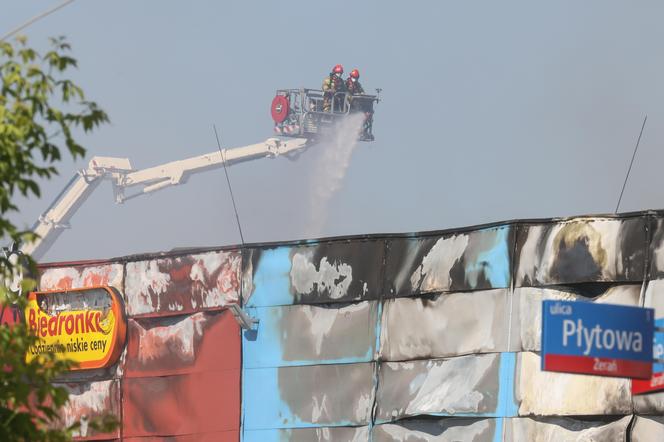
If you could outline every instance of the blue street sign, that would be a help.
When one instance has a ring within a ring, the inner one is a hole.
[[[644,379],[650,379],[652,373],[653,357],[654,309],[585,302],[547,300],[542,303],[542,370]]]
[[[655,360],[664,360],[664,332],[660,331],[656,331],[654,335],[654,341],[653,356]],[[653,364],[653,374],[664,373],[664,363],[658,362]],[[664,318],[655,320],[655,327],[659,330],[664,330]]]
[[[660,362],[655,362],[653,365],[653,370],[652,377],[647,380],[642,380],[636,379],[632,380],[632,395],[643,394],[664,390],[664,364]],[[654,334],[653,351],[653,356],[656,361],[660,361],[664,359],[664,332],[658,330],[664,330],[664,318],[655,319],[655,324],[656,330]]]

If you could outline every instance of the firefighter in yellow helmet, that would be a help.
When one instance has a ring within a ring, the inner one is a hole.
[[[343,71],[343,67],[341,64],[337,64],[323,81],[322,89],[323,91],[323,110],[329,113],[332,109],[333,98],[335,101],[335,111],[342,111],[343,97],[335,97],[335,94],[339,92],[345,92],[345,85],[342,77]]]

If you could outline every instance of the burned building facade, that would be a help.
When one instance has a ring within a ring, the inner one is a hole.
[[[62,414],[65,423],[110,412],[122,422],[113,434],[95,434],[83,426],[79,437],[85,440],[172,441],[377,441],[655,441],[664,440],[664,393],[633,396],[628,379],[544,372],[540,370],[541,300],[557,299],[654,307],[658,318],[664,317],[664,215],[664,212],[641,212],[621,215],[514,221],[463,229],[407,234],[373,235],[161,253],[99,261],[42,264],[39,289],[50,290],[109,285],[123,295],[127,319],[127,340],[118,362],[102,369],[74,371],[62,380],[72,397]],[[254,330],[241,329],[228,308],[234,303],[260,322]]]

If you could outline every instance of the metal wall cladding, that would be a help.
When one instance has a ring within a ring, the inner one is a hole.
[[[163,257],[144,261],[130,262],[126,263],[126,274],[125,293],[127,301],[127,313],[132,317],[168,314],[178,314],[189,313],[207,309],[218,309],[239,301],[242,257],[239,250],[232,251],[220,251],[172,257]]]
[[[239,441],[240,405],[241,346],[238,324],[224,306],[239,299],[242,253],[238,250],[159,258],[140,262],[118,263],[73,264],[61,268],[50,266],[42,269],[40,280],[41,290],[109,285],[116,287],[125,296],[125,307],[129,316],[127,344],[119,363],[107,369],[73,372],[64,377],[72,395],[63,415],[72,422],[94,414],[112,414],[121,419],[121,427],[111,435],[87,435],[95,439],[109,439],[122,436],[123,440],[160,440],[164,437],[177,441]]]
[[[377,301],[367,301],[352,304],[338,305],[300,305],[250,308],[248,311],[261,322],[256,332],[245,332],[243,359],[244,367],[249,368],[272,367],[329,363],[368,362],[372,360],[376,351],[379,305]]]
[[[644,261],[647,237],[645,216],[632,218],[578,218],[555,222],[540,223],[519,226],[517,235],[516,270],[516,286],[535,286],[607,281],[615,282],[626,281],[642,281],[644,274]]]
[[[317,365],[288,367],[243,369],[243,421],[245,430],[312,427],[319,426],[361,426],[370,424],[372,407],[374,402],[374,363],[360,363],[354,364]]]
[[[117,288],[121,293],[123,286],[124,268],[122,264],[116,263],[86,265],[85,264],[60,267],[48,267],[40,269],[39,282],[39,288],[43,291],[63,289],[69,289],[82,288],[106,285]]]
[[[172,316],[170,311],[155,313],[150,317],[139,316],[129,319],[127,353],[122,389],[123,393],[123,435],[127,437],[173,437],[177,440],[235,440],[239,437],[241,356],[239,327],[228,310],[207,311]]]
[[[233,430],[227,431],[205,433],[201,433],[175,436],[161,437],[123,437],[122,442],[162,442],[166,441],[171,442],[237,442],[240,436],[238,430]]]
[[[210,371],[228,370],[233,375],[239,376],[240,364],[240,344],[239,327],[229,311],[196,312],[190,315],[129,319],[127,354],[125,368],[125,377],[148,377],[195,373]]]
[[[67,426],[77,421],[82,423],[80,430],[75,434],[79,440],[103,440],[119,437],[120,433],[119,429],[111,434],[95,434],[87,425],[84,418],[98,417],[104,415],[111,415],[120,421],[121,415],[120,387],[124,354],[117,363],[109,367],[102,369],[70,372],[61,377],[61,381],[70,393],[70,399],[61,412],[62,421]],[[106,285],[114,287],[122,293],[124,274],[124,266],[118,263],[102,262],[95,263],[72,263],[63,267],[49,266],[40,268],[38,280],[40,290],[74,289]]]
[[[456,442],[460,441],[469,442],[493,442],[501,439],[502,419],[490,419],[445,418],[436,420],[432,419],[421,420],[415,419],[402,421],[396,424],[380,424],[373,428],[372,441],[377,442]]]
[[[137,378],[127,378],[123,380],[123,435],[127,437],[155,436],[177,436],[194,435],[218,432],[233,432],[239,430],[240,410],[240,385],[239,373],[232,373],[227,370],[219,370],[181,375]]]
[[[645,293],[645,306],[655,309],[655,319],[664,318],[664,279],[655,279],[647,282]]]
[[[540,371],[541,300],[562,299],[655,307],[657,318],[664,314],[664,213],[649,212],[616,217],[584,217],[561,220],[514,222],[472,229],[399,236],[349,238],[164,255],[138,261],[133,257],[116,261],[44,267],[40,279],[42,289],[112,284],[125,294],[128,319],[128,345],[117,369],[66,379],[74,394],[65,417],[71,421],[87,413],[107,411],[122,417],[121,433],[85,436],[140,442],[168,439],[178,442],[209,441],[369,441],[546,441],[619,440],[647,441],[663,439],[664,392],[632,397],[628,380]],[[255,330],[241,331],[226,306],[242,302],[247,313],[260,321]]]
[[[541,351],[542,301],[547,300],[572,300],[582,302],[591,302],[617,304],[633,306],[639,306],[641,284],[618,284],[605,287],[603,286],[591,293],[583,288],[571,289],[562,287],[558,289],[526,287],[514,289],[514,308],[513,323],[518,329],[518,333],[514,333],[512,342],[518,345],[521,351]],[[594,297],[584,296],[583,293],[595,295]]]
[[[513,228],[509,225],[501,226],[460,233],[449,233],[438,236],[428,236],[408,238],[397,238],[388,240],[388,249],[385,266],[387,276],[385,296],[409,296],[422,293],[475,290],[510,287],[510,264],[513,245]]]
[[[649,415],[660,414],[660,415],[664,413],[664,390],[659,392],[646,394],[634,396],[633,399],[634,412],[640,414]]]
[[[649,247],[650,259],[650,279],[664,279],[664,219],[661,215],[652,218],[651,224],[652,228],[652,234]]]
[[[383,241],[358,239],[353,241],[331,241],[289,246],[253,248],[246,252],[243,285],[244,300],[249,313],[260,321],[257,330],[243,332],[243,440],[367,440],[368,429],[347,428],[369,426],[374,402],[375,364],[379,332],[381,281],[385,246]]]
[[[627,442],[629,425],[631,420],[630,415],[613,421],[576,420],[567,418],[547,418],[543,419],[521,418],[506,419],[506,434],[505,441],[514,442],[528,441],[549,442],[577,442],[588,441]]]
[[[518,353],[517,364],[516,397],[519,406],[518,415],[523,416],[569,416],[600,415],[624,415],[632,413],[632,398],[630,390],[630,383],[628,379],[548,372],[541,371],[541,360],[539,354],[528,352]]]
[[[245,274],[245,305],[253,307],[298,304],[332,303],[376,299],[381,291],[380,280],[384,249],[384,241],[368,240],[336,241],[297,246],[286,246],[247,250]]]
[[[120,437],[120,428],[111,433],[97,433],[87,425],[90,419],[97,419],[106,415],[120,417],[120,405],[121,401],[119,379],[112,380],[58,384],[66,388],[69,393],[69,401],[59,412],[62,425],[67,427],[77,422],[81,423],[80,428],[73,435],[79,440],[105,440]]]
[[[664,279],[656,279],[648,281],[646,288],[644,306],[655,309],[655,318],[660,319],[664,318]],[[636,413],[649,414],[664,414],[664,391],[654,393],[639,395],[634,397],[634,408]],[[653,257],[653,262],[657,259]]]
[[[368,425],[362,427],[330,427],[287,429],[261,430],[245,431],[243,440],[246,442],[345,442],[368,442],[370,433]]]
[[[661,442],[664,438],[664,416],[636,416],[631,430],[631,442]]]
[[[391,361],[401,361],[413,359],[436,358],[478,353],[508,351],[509,314],[510,302],[508,289],[495,289],[483,291],[440,294],[410,298],[398,298],[385,300],[381,328],[380,355],[382,360]]]
[[[501,373],[501,361],[503,371],[512,371],[514,366],[509,367],[509,361],[502,361],[502,354],[484,354],[445,359],[417,360],[405,362],[386,362],[380,364],[377,392],[377,406],[375,416],[376,422],[386,422],[419,415],[453,415],[464,414],[469,415],[500,416],[507,412],[506,393],[510,390],[507,385],[501,386],[500,378],[507,373]],[[501,387],[508,389],[501,392]]]

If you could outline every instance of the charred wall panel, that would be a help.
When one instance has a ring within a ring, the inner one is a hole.
[[[223,310],[223,306],[239,299],[241,267],[240,251],[221,251],[154,259],[126,264],[126,278],[123,263],[73,265],[60,268],[50,266],[42,270],[40,278],[41,289],[72,288],[107,284],[118,288],[125,298],[125,309],[133,316],[128,319],[127,347],[120,361],[115,368],[70,373],[64,377],[70,390],[83,392],[84,403],[75,394],[69,413],[73,417],[89,414],[86,404],[96,399],[101,402],[109,393],[88,386],[111,384],[117,393],[111,412],[123,420],[117,434],[101,436],[118,437],[121,431],[125,439],[136,437],[171,437],[175,440],[239,440],[240,370],[241,360],[239,327],[228,311]],[[213,416],[214,410],[223,413],[223,417]]]
[[[635,413],[645,415],[662,415],[664,408],[664,391],[661,391],[653,393],[645,394],[634,396],[633,400],[634,410]]]
[[[243,420],[245,430],[337,426],[367,426],[371,420],[371,411],[374,400],[374,363],[361,363],[355,364],[321,365],[269,368],[243,369]]]
[[[647,284],[644,298],[644,306],[655,309],[655,319],[664,320],[664,219],[660,215],[652,219],[653,232],[650,247],[650,279]],[[634,407],[636,413],[647,415],[660,415],[664,414],[664,391],[636,396],[634,398]],[[645,437],[645,432],[644,428],[655,428],[657,424],[653,421],[641,421],[640,438],[644,440],[651,440]],[[633,440],[641,440],[636,438]]]
[[[510,300],[508,289],[496,289],[483,291],[442,294],[409,298],[390,299],[384,302],[381,330],[380,353],[382,359],[388,361],[402,361],[412,359],[438,358],[476,353],[507,351]]]
[[[243,440],[246,442],[342,442],[365,442],[369,441],[369,427],[365,426],[361,427],[329,427],[307,428],[266,430],[261,430],[245,431]]]
[[[238,302],[240,294],[241,266],[242,262],[240,250],[222,251],[172,257],[163,257],[144,261],[128,262],[126,266],[127,277],[125,287],[128,316],[133,317],[190,313],[210,309],[219,309],[229,304]]]
[[[518,353],[517,365],[516,398],[518,402],[520,416],[570,416],[601,415],[626,415],[632,413],[632,399],[630,391],[630,383],[628,379],[572,374],[548,372],[541,371],[541,362],[539,354],[528,352]]]
[[[118,420],[120,416],[120,404],[121,400],[120,391],[120,381],[116,379],[102,381],[82,382],[59,384],[67,389],[69,393],[69,399],[67,403],[59,412],[63,426],[68,427],[77,422],[81,423],[80,427],[73,435],[79,440],[105,440],[120,437],[120,428],[110,433],[99,434],[87,425],[90,419],[98,419],[104,416],[115,416]]]
[[[645,307],[655,308],[655,319],[664,319],[664,279],[655,279],[649,281],[645,292]],[[664,414],[664,391],[654,393],[639,395],[634,397],[634,407],[636,413],[649,415],[656,414]],[[655,262],[658,258],[653,258],[653,267],[659,266]]]
[[[540,371],[541,300],[560,299],[639,305],[646,262],[650,273],[644,302],[664,318],[664,224],[661,214],[646,213],[620,217],[593,217],[507,223],[490,227],[402,236],[340,239],[157,256],[126,261],[42,268],[41,289],[109,284],[123,290],[130,319],[127,351],[115,369],[65,378],[79,399],[71,404],[70,419],[86,413],[85,401],[98,400],[114,414],[122,410],[124,440],[225,441],[240,438],[240,408],[243,415],[243,441],[397,441],[626,440],[631,414],[664,414],[664,393],[632,397],[627,380]],[[653,440],[649,433],[659,435],[662,424],[658,418],[639,416],[633,421],[632,440]],[[260,320],[256,330],[241,332],[225,306],[242,301],[246,312]],[[84,389],[108,383],[107,391]],[[243,397],[240,406],[240,371]],[[117,438],[118,433],[98,437]]]
[[[535,441],[568,442],[579,441],[597,441],[628,442],[628,430],[631,419],[630,415],[613,421],[589,420],[580,420],[552,417],[539,419],[535,418],[516,418],[507,420],[505,442]]]
[[[428,236],[409,238],[397,238],[389,240],[385,267],[387,278],[386,296],[410,296],[422,293],[508,288],[510,284],[510,259],[513,246],[513,228],[509,225],[505,225],[473,231],[458,233],[448,233],[441,236]]]
[[[239,327],[229,311],[215,311],[213,312],[200,312],[189,315],[147,318],[129,319],[127,356],[125,369],[127,377],[149,377],[223,370],[240,370],[240,346]]]
[[[423,415],[453,416],[458,414],[484,416],[502,416],[513,408],[513,401],[508,396],[510,388],[508,376],[512,376],[514,367],[509,360],[509,355],[504,357],[500,354],[483,354],[444,359],[418,360],[403,362],[385,362],[380,365],[377,393],[377,407],[375,417],[376,422],[387,422],[408,417]],[[501,378],[506,379],[502,386]]]
[[[651,241],[649,246],[650,260],[650,279],[655,280],[664,279],[664,218],[660,215],[656,217],[652,217],[651,225],[652,227]]]
[[[334,303],[376,299],[380,293],[380,279],[384,245],[383,241],[371,240],[354,240],[317,243],[309,245],[256,248],[247,251],[245,274],[245,304],[252,307],[297,304]]]
[[[517,232],[516,273],[516,286],[538,286],[594,282],[637,282],[642,280],[644,275],[644,262],[647,240],[645,216],[631,218],[578,218],[562,221],[521,225]]]
[[[382,267],[385,246],[383,241],[358,239],[351,241],[329,241],[292,246],[253,248],[246,252],[244,261],[243,294],[247,312],[259,319],[257,330],[243,332],[243,404],[244,440],[347,440],[366,440],[367,431],[354,428],[369,425],[374,398],[375,366],[379,328]]]
[[[374,427],[372,433],[372,442],[456,442],[460,441],[469,442],[493,442],[501,439],[502,419],[491,419],[446,418],[444,419],[416,419],[406,420],[393,424],[381,424]]]
[[[239,302],[242,256],[240,250],[231,250],[158,258],[127,263],[127,274],[125,287],[129,320],[126,374],[123,385],[124,435],[130,437],[173,437],[179,440],[236,440],[239,434],[241,357],[239,326],[225,307],[230,304]]]
[[[245,368],[273,367],[327,363],[370,362],[373,358],[376,348],[377,324],[380,305],[375,300],[357,303],[344,305],[299,305],[272,307],[259,307],[248,310],[260,321],[256,331],[245,333],[244,349],[243,361]]]
[[[648,282],[645,292],[645,306],[655,309],[655,318],[664,318],[664,279],[656,279]]]
[[[39,287],[41,291],[81,288],[108,285],[116,288],[122,292],[123,285],[124,271],[123,265],[118,263],[105,263],[107,264],[83,265],[75,265],[60,267],[50,267],[41,269],[39,279]]]
[[[515,260],[515,283],[513,315],[514,331],[512,339],[524,352],[518,354],[517,363],[516,396],[521,416],[542,416],[541,420],[512,419],[516,440],[538,438],[556,438],[574,440],[591,435],[605,439],[625,440],[626,424],[616,422],[612,424],[583,429],[587,422],[555,421],[555,416],[616,415],[629,415],[634,409],[629,380],[622,379],[547,372],[541,372],[539,355],[530,351],[540,351],[541,324],[541,302],[546,299],[559,299],[641,306],[641,292],[648,247],[648,230],[650,219],[646,216],[630,216],[619,218],[586,217],[548,222],[522,224],[518,227]]]

